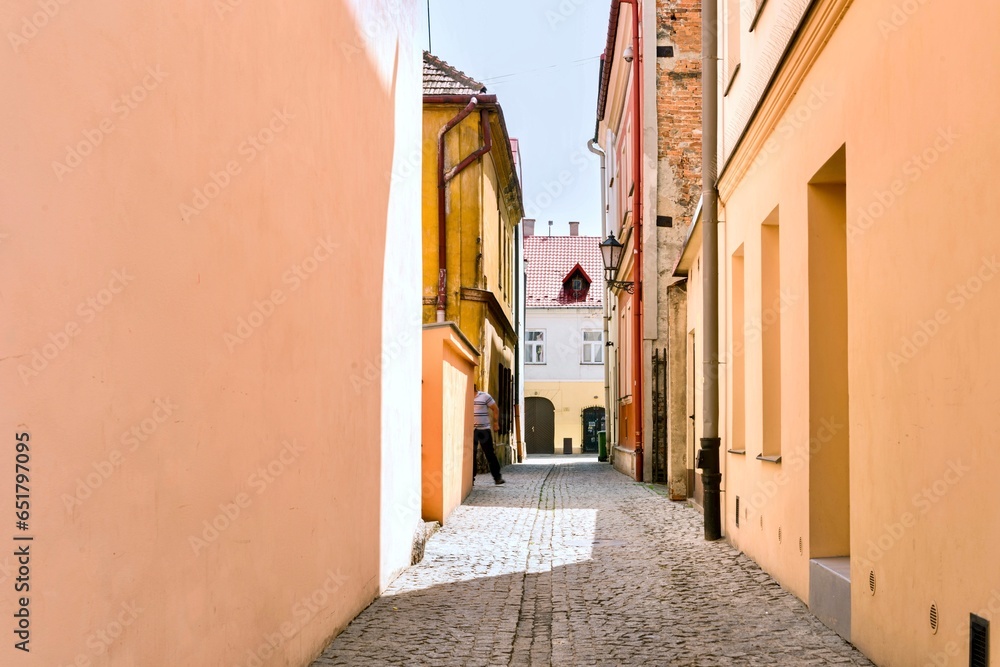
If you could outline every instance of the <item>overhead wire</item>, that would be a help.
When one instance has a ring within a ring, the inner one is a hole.
[[[482,83],[487,84],[491,84],[502,83],[511,78],[563,67],[578,66],[600,59],[600,55],[591,57],[569,61],[562,63],[558,63],[538,68],[488,77],[482,79]]]

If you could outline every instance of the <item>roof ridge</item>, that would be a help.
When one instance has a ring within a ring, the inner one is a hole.
[[[486,86],[473,78],[467,74],[451,65],[442,59],[425,50],[423,52],[424,58],[424,62],[437,68],[460,84],[476,89],[480,93],[486,93]]]

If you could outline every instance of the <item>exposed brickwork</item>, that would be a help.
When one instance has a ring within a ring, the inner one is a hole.
[[[700,195],[701,163],[701,27],[700,0],[657,0],[657,46],[673,46],[674,57],[657,57],[657,106],[660,207],[658,213],[662,215],[673,215],[675,227],[687,227]]]
[[[667,416],[665,423],[648,421],[650,461],[666,462],[667,471],[649,468],[656,481],[669,481],[671,494],[679,498],[690,492],[687,481],[694,461],[688,460],[686,398],[687,334],[685,290],[673,287],[677,280],[672,275],[701,193],[701,124],[702,120],[701,87],[701,0],[657,0],[657,47],[672,47],[674,53],[669,57],[656,57],[657,146],[657,215],[673,218],[673,227],[657,227],[657,312],[655,348],[668,353]],[[651,392],[646,398],[652,404]]]

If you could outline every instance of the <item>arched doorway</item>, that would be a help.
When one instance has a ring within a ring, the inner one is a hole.
[[[582,452],[598,452],[598,432],[605,429],[605,408],[595,406],[584,409],[582,414],[583,420],[583,429]]]
[[[525,440],[528,454],[554,454],[554,406],[548,399],[540,397],[527,397],[525,403],[526,420],[525,425]]]

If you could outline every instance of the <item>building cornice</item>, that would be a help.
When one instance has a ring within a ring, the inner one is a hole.
[[[499,324],[506,334],[513,340],[517,341],[517,334],[504,309],[494,293],[489,291],[476,288],[462,287],[460,294],[461,300],[475,302],[485,303],[489,313],[497,324]]]
[[[787,46],[731,154],[721,170],[718,181],[719,195],[723,202],[727,201],[751,166],[767,140],[774,132],[796,93],[850,6],[854,0],[813,0]]]

